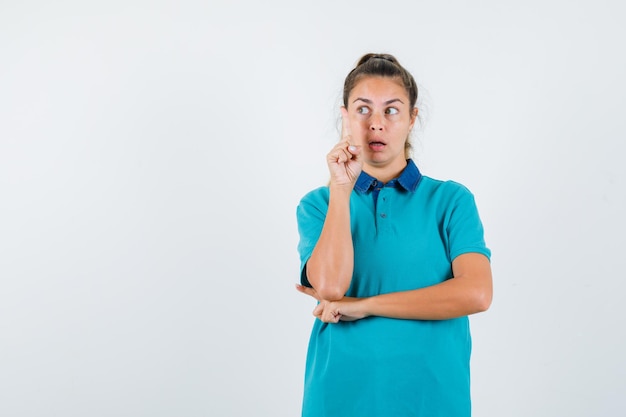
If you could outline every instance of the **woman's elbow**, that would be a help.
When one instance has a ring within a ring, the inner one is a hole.
[[[345,296],[351,281],[351,277],[346,274],[338,273],[337,271],[331,272],[330,271],[318,270],[311,266],[307,265],[307,274],[309,282],[310,282],[320,298],[327,301],[336,301],[340,300]]]
[[[328,301],[337,301],[342,299],[345,295],[346,290],[337,285],[319,285],[315,288],[317,292],[321,299]]]
[[[490,308],[492,301],[493,293],[491,288],[485,288],[483,289],[477,289],[474,295],[473,300],[473,306],[476,313],[485,312]]]
[[[313,276],[310,280],[318,295],[322,300],[331,301],[337,301],[342,299],[347,291],[348,288],[342,284],[339,280],[334,280],[326,278],[322,275]]]

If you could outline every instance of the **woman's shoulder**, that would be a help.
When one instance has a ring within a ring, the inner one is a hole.
[[[312,217],[313,218],[322,218],[327,213],[329,198],[329,188],[326,186],[322,186],[314,189],[306,193],[300,200],[296,210],[298,218],[301,219]]]
[[[318,204],[326,205],[328,204],[329,196],[329,190],[328,186],[321,186],[307,192],[300,200],[300,205],[305,204],[320,205]]]
[[[329,193],[329,187],[327,186],[322,186],[315,188],[305,193],[301,200],[312,199],[323,197],[328,197]]]
[[[457,195],[472,195],[471,191],[464,185],[459,182],[450,179],[446,180],[437,179],[427,176],[422,176],[419,186],[424,188],[426,192],[433,193],[438,193],[452,196]]]

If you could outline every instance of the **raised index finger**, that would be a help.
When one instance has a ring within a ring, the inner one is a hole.
[[[352,134],[347,110],[343,105],[340,110],[341,110],[342,122],[342,140],[347,142],[352,145]]]

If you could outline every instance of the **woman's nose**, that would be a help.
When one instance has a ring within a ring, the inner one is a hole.
[[[372,117],[370,121],[370,130],[375,131],[382,131],[383,129],[383,125],[382,120],[380,116],[374,115]]]

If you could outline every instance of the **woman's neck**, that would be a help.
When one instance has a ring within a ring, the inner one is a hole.
[[[366,163],[364,165],[363,170],[373,177],[382,182],[386,183],[399,176],[406,167],[407,165],[407,160],[402,160],[395,163],[383,166],[370,165]]]

